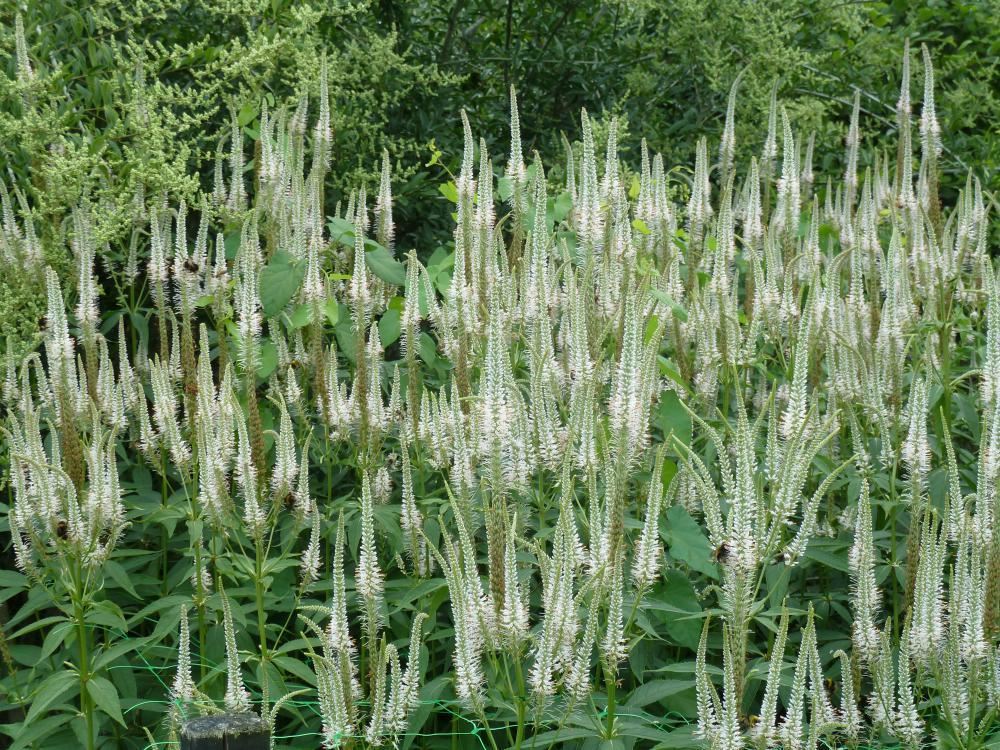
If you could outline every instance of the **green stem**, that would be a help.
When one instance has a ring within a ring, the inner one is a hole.
[[[611,739],[614,737],[616,705],[616,692],[615,675],[607,670],[606,664],[602,668],[605,674],[605,679],[607,691],[606,730],[605,739]]]
[[[258,624],[260,643],[262,662],[267,660],[267,641],[265,625],[266,621],[264,606],[264,594],[263,577],[261,563],[261,558],[262,552],[259,540],[256,544],[255,575],[255,592]]]
[[[515,672],[518,684],[518,695],[517,718],[518,723],[515,741],[515,746],[516,750],[520,750],[522,744],[524,739],[526,710],[525,683],[519,654],[514,657],[515,667]]]
[[[894,571],[898,565],[897,554],[897,537],[896,532],[898,503],[896,489],[896,482],[898,463],[898,452],[894,449],[892,468],[890,478],[890,498],[889,521],[890,543],[890,565],[893,572],[890,576],[892,589],[893,615],[893,628],[895,633],[900,620],[899,603],[900,595],[898,578]],[[893,445],[896,442],[894,438]]]
[[[945,323],[939,334],[939,353],[941,380],[943,389],[942,403],[943,411],[943,420],[946,425],[951,425],[952,421],[951,416],[952,387],[951,376],[951,337],[950,324]]]
[[[86,750],[94,750],[95,746],[94,719],[93,705],[87,687],[90,677],[89,647],[85,616],[85,595],[82,577],[82,571],[78,567],[76,574],[77,591],[75,593],[74,610],[77,627],[77,635],[79,655],[78,671],[80,682],[80,707],[86,723]]]
[[[207,625],[205,615],[205,592],[203,586],[201,571],[203,570],[202,551],[201,544],[195,548],[197,583],[197,601],[199,636],[199,663],[200,667],[199,672],[201,681],[205,680],[207,673],[207,669],[205,660],[207,631]]]
[[[168,557],[167,553],[168,545],[168,537],[165,525],[161,525],[161,596],[167,596],[168,562]],[[167,478],[166,457],[161,447],[161,506],[165,514],[169,501]]]

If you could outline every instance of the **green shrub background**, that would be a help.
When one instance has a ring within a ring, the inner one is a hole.
[[[53,261],[63,252],[70,208],[85,197],[100,206],[98,236],[119,240],[129,229],[128,211],[140,184],[147,193],[192,200],[199,187],[190,174],[201,173],[203,188],[210,188],[214,161],[230,117],[236,117],[253,140],[262,98],[277,106],[316,89],[324,55],[330,72],[334,142],[330,210],[352,186],[377,184],[376,164],[384,147],[393,161],[398,234],[428,252],[448,236],[447,212],[433,209],[445,166],[454,171],[461,155],[460,107],[480,126],[492,150],[504,150],[508,85],[515,84],[526,107],[523,126],[526,148],[555,153],[562,133],[578,133],[581,107],[600,118],[619,115],[624,156],[639,147],[628,131],[641,132],[668,163],[690,164],[698,136],[719,134],[732,81],[744,70],[737,105],[737,141],[745,152],[760,147],[761,121],[774,82],[800,133],[816,132],[817,167],[825,171],[841,159],[852,88],[860,90],[869,133],[877,122],[892,131],[903,40],[929,44],[939,74],[938,108],[947,147],[941,163],[945,188],[960,184],[973,163],[990,191],[1000,187],[1000,1],[889,2],[754,0],[512,0],[504,1],[343,0],[168,0],[69,2],[62,0],[0,1],[0,164],[5,182],[32,186],[27,199]],[[36,279],[22,280],[11,269],[0,278],[0,314],[19,351],[34,343]],[[16,77],[15,17],[21,14],[35,79],[25,86]]]

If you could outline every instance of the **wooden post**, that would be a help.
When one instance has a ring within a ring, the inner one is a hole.
[[[180,735],[180,750],[270,750],[270,732],[265,722],[255,714],[244,713],[242,714],[226,714],[198,718],[187,721],[182,727]]]

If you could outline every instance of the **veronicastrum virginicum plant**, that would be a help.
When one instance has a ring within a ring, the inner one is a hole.
[[[252,133],[233,120],[228,153],[196,207],[164,195],[137,200],[134,221],[144,238],[121,268],[103,259],[86,203],[76,211],[72,234],[79,279],[71,309],[50,273],[45,355],[8,363],[3,392],[13,477],[9,523],[20,576],[11,577],[10,598],[32,585],[33,623],[5,636],[5,644],[45,633],[39,664],[31,672],[9,665],[11,693],[28,710],[29,742],[62,742],[74,728],[90,748],[104,743],[123,703],[167,737],[184,717],[220,709],[258,711],[277,733],[311,735],[328,747],[435,744],[418,733],[459,735],[467,719],[489,747],[594,742],[816,747],[821,740],[857,744],[886,736],[916,747],[928,738],[967,749],[989,742],[1000,702],[1000,538],[994,533],[999,446],[1000,294],[989,254],[989,210],[974,178],[950,208],[937,193],[933,74],[926,55],[919,166],[913,154],[907,54],[895,160],[861,152],[859,106],[850,120],[844,175],[822,183],[775,90],[760,157],[736,166],[731,105],[717,167],[702,139],[690,182],[675,179],[643,143],[637,173],[620,162],[615,124],[607,131],[602,168],[590,117],[555,181],[537,154],[524,158],[515,93],[511,93],[511,148],[500,171],[464,116],[465,147],[454,178],[441,191],[455,204],[453,242],[432,254],[400,251],[392,214],[392,164],[384,157],[374,201],[362,187],[328,214],[325,190],[332,165],[329,103],[323,72],[318,113],[263,109]],[[3,192],[4,258],[37,265],[30,210],[15,211]],[[167,692],[135,665],[138,657],[168,664],[175,679]],[[107,277],[119,294],[119,310],[101,314]],[[669,708],[698,726],[672,728],[657,718]],[[140,706],[139,680],[163,700]],[[113,741],[141,747],[147,740],[122,732]],[[58,652],[71,673],[47,663]]]

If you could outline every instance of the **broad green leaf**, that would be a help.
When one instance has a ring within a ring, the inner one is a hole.
[[[111,682],[104,677],[96,676],[91,676],[87,683],[87,692],[101,710],[122,726],[126,726],[123,719],[117,690]]]
[[[530,749],[537,748],[540,750],[551,746],[558,747],[565,747],[565,745],[558,744],[575,740],[591,738],[595,736],[595,729],[565,727],[555,730],[541,733],[533,737],[525,743],[525,747]]]
[[[628,697],[625,702],[625,706],[631,708],[640,708],[660,701],[664,698],[690,688],[692,685],[690,681],[677,679],[657,679],[645,683],[636,688]]]
[[[685,445],[690,445],[692,436],[692,419],[690,414],[685,408],[676,392],[671,390],[667,390],[662,393],[659,404],[654,418],[656,426],[662,430],[664,437],[664,442],[672,446],[671,435]]]
[[[654,595],[657,601],[668,603],[676,611],[662,613],[666,629],[671,638],[681,645],[691,649],[697,649],[703,621],[686,616],[680,612],[695,614],[701,612],[702,608],[688,577],[677,570],[671,569],[666,572],[664,584],[656,590]]]
[[[299,329],[304,327],[311,322],[311,305],[306,303],[301,303],[295,307],[294,311],[289,317],[289,323],[293,329]]]
[[[677,472],[677,466],[675,462],[667,458],[664,458],[663,465],[661,472],[661,480],[663,488],[665,489],[669,488],[670,484]]]
[[[638,722],[634,720],[625,720],[621,722],[618,729],[618,733],[620,737],[630,737],[656,741],[662,741],[669,738],[670,734],[667,730],[659,728],[654,722],[657,720],[652,716],[648,724]]]
[[[369,268],[374,275],[386,282],[400,287],[405,286],[406,272],[403,264],[393,258],[390,252],[384,247],[375,243],[370,243],[375,245],[374,249],[367,249],[368,242],[366,244],[365,260]]]
[[[673,505],[666,514],[666,528],[662,535],[668,546],[671,557],[682,561],[694,570],[705,574],[714,579],[718,579],[717,565],[713,562],[709,542],[701,528],[681,505]]]
[[[93,605],[88,612],[85,619],[88,624],[99,625],[116,629],[123,632],[127,630],[127,624],[124,618],[120,607],[112,601],[100,601]]]
[[[630,200],[634,200],[638,197],[641,190],[641,185],[638,174],[633,174],[630,184],[628,194]]]
[[[334,330],[339,350],[347,359],[350,363],[354,364],[356,360],[357,350],[357,337],[350,319],[349,315],[342,314],[338,323],[335,325]]]
[[[138,612],[133,615],[128,627],[133,628],[149,616],[164,610],[179,609],[180,605],[191,602],[190,596],[177,594],[157,599]]]
[[[420,704],[413,712],[409,721],[409,731],[404,736],[401,750],[408,750],[417,738],[418,734],[433,710],[437,708],[437,701],[451,681],[450,676],[439,676],[429,681],[420,688]]]
[[[124,655],[145,645],[149,638],[142,638],[130,637],[122,641],[113,645],[99,653],[93,662],[93,670],[98,671],[112,664],[115,660]]]
[[[447,586],[447,581],[443,578],[436,578],[423,581],[415,586],[407,582],[405,588],[405,593],[390,598],[389,593],[390,588],[387,583],[387,601],[391,603],[394,607],[401,609],[407,607],[417,600]]]
[[[661,374],[667,377],[677,385],[684,390],[690,392],[689,384],[684,379],[672,361],[661,355],[658,358],[658,365]]]
[[[59,648],[64,642],[68,636],[75,633],[73,622],[67,620],[54,625],[45,636],[39,656],[39,661],[45,660]]]
[[[244,127],[250,124],[257,116],[257,107],[252,103],[247,101],[241,108],[237,116],[237,120],[240,127]]]
[[[241,235],[239,231],[233,231],[225,236],[224,243],[225,253],[227,260],[234,260],[241,244]]]
[[[339,304],[335,298],[330,298],[325,302],[324,311],[325,315],[330,325],[334,326],[338,323],[340,315]]]
[[[642,235],[650,235],[651,231],[644,221],[637,218],[632,221],[632,227]]]
[[[820,563],[828,567],[845,573],[849,571],[848,556],[848,548],[846,544],[832,539],[812,538],[803,556]]]
[[[439,192],[452,203],[458,203],[458,193],[456,184],[454,181],[450,181],[439,186]]]
[[[331,238],[335,241],[350,247],[354,245],[354,227],[353,223],[345,219],[336,217],[328,219],[328,227],[331,233]]]
[[[649,318],[646,324],[643,337],[644,343],[649,343],[659,328],[659,318],[654,314],[649,316]]]
[[[27,588],[27,577],[23,574],[19,572],[11,570],[0,570],[0,588],[12,588],[18,590]]]
[[[60,615],[56,615],[36,620],[16,631],[7,635],[8,640],[12,642],[32,632],[44,629],[56,623],[64,622],[66,618]],[[17,613],[20,615],[23,609]]]
[[[681,674],[696,674],[698,668],[695,660],[680,662],[669,664],[651,671]],[[705,671],[710,675],[721,677],[724,674],[722,668],[709,664],[705,666]],[[690,686],[694,687],[693,681]]]
[[[282,311],[299,289],[305,274],[305,264],[297,261],[283,251],[276,251],[266,266],[260,271],[259,287],[262,310],[267,317],[273,317]]]
[[[661,290],[653,288],[649,292],[656,300],[664,305],[672,311],[675,317],[682,321],[687,321],[688,315],[685,309],[671,298],[670,296]]]
[[[562,222],[569,214],[573,206],[571,193],[564,191],[557,196],[553,203],[552,214],[553,220],[557,223]]]
[[[383,349],[387,349],[399,339],[401,333],[400,314],[398,310],[393,309],[389,309],[380,318],[378,324],[379,336]]]
[[[104,563],[103,569],[113,581],[135,598],[140,598],[128,574],[122,566],[117,562],[113,560],[109,560]]]
[[[422,332],[420,336],[419,349],[419,355],[423,362],[429,366],[434,367],[440,359],[437,354],[437,346],[433,338],[425,332]]]
[[[43,714],[47,708],[63,697],[71,690],[79,687],[78,675],[69,670],[61,669],[49,675],[42,683],[32,697],[30,707],[25,718],[25,724],[30,725],[34,719]]]
[[[497,195],[501,201],[505,202],[509,200],[513,194],[513,179],[505,176],[498,179]]]
[[[29,724],[25,721],[20,723],[3,725],[3,732],[13,739],[13,744],[9,745],[9,750],[18,750],[32,746],[40,739],[50,737],[55,731],[78,715],[78,713],[66,711],[56,715],[33,721]],[[52,746],[41,743],[42,747]]]
[[[277,367],[277,350],[273,342],[266,338],[259,347],[259,360],[257,372],[258,377],[266,381]]]
[[[316,678],[314,674],[307,664],[299,659],[286,656],[274,656],[271,660],[276,667],[298,678],[306,685],[315,685]]]
[[[694,734],[696,727],[692,726],[683,726],[669,732],[667,736],[660,740],[656,746],[655,750],[672,750],[684,748],[690,748],[701,747],[703,743]]]

